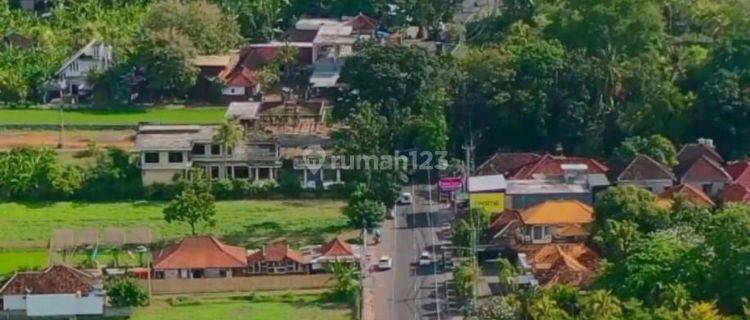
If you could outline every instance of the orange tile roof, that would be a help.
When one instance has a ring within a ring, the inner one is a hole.
[[[278,242],[280,243],[267,244],[263,249],[256,252],[247,257],[247,263],[264,262],[282,262],[285,258],[300,263],[304,263],[304,259],[300,253],[294,250],[290,249],[286,242]]]
[[[666,189],[660,194],[658,195],[657,204],[663,208],[667,205],[667,201],[672,201],[668,203],[668,207],[671,207],[671,203],[675,200],[675,195],[684,195],[688,201],[695,205],[702,206],[715,206],[715,204],[710,197],[700,190],[688,184],[681,184],[679,185],[673,186]]]
[[[176,244],[154,253],[154,258],[153,269],[194,269],[217,268],[242,268],[247,266],[246,249],[242,247],[226,245],[215,238],[211,236],[196,236],[183,239],[180,243]]]
[[[327,257],[353,257],[354,253],[352,247],[347,243],[342,240],[338,237],[337,237],[325,245],[321,249],[321,255]]]
[[[592,250],[583,244],[547,244],[529,253],[531,263],[534,269],[534,273],[542,285],[546,287],[556,284],[564,284],[578,286],[585,286],[591,283],[598,273],[600,265],[600,257]]]
[[[575,200],[550,200],[526,209],[521,212],[521,218],[525,224],[587,224],[594,222],[594,213],[591,207]]]

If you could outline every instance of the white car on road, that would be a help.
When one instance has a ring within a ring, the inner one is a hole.
[[[420,266],[428,266],[432,263],[432,259],[429,252],[427,251],[422,251],[419,257],[418,264]]]
[[[387,270],[392,268],[392,260],[390,257],[386,256],[381,256],[378,262],[378,269],[383,270]]]
[[[399,205],[400,204],[412,204],[413,200],[413,198],[412,194],[408,192],[403,192],[398,200]]]

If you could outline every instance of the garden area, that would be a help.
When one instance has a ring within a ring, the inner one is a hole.
[[[315,292],[279,293],[254,294],[238,296],[211,295],[184,297],[175,297],[164,299],[155,299],[149,306],[138,309],[131,319],[140,320],[146,320],[157,319],[161,320],[178,319],[191,319],[195,320],[212,319],[232,319],[255,320],[278,319],[314,320],[318,319],[337,320],[345,320],[352,319],[351,309],[345,304],[328,302],[321,293]]]
[[[86,109],[64,110],[63,115],[64,124],[69,125],[136,125],[140,122],[156,122],[166,124],[204,124],[219,123],[223,121],[226,107],[170,108],[134,108],[112,109]],[[55,125],[59,123],[59,111],[55,109],[0,109],[0,125]]]
[[[0,204],[0,230],[6,230],[0,234],[0,255],[0,274],[12,272],[18,268],[40,267],[47,264],[48,254],[46,247],[54,229],[95,230],[102,232],[107,228],[151,228],[155,242],[172,240],[191,234],[188,224],[165,222],[162,210],[166,203],[160,202],[137,201],[133,202],[81,203],[77,202],[31,203],[20,203],[12,202]],[[216,201],[215,226],[201,225],[197,230],[199,234],[215,234],[228,243],[258,248],[271,239],[285,238],[294,246],[325,242],[335,235],[348,230],[347,220],[341,213],[344,202],[332,200],[242,200],[238,201]],[[102,252],[97,262],[105,264],[112,257],[106,252]],[[79,263],[88,257],[83,253],[74,256],[72,262]],[[134,259],[126,254],[121,254],[123,260]]]

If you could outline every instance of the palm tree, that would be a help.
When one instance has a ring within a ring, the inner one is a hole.
[[[214,143],[220,143],[224,151],[224,171],[226,175],[227,170],[226,170],[229,158],[230,152],[243,138],[243,133],[241,125],[235,120],[230,119],[221,124],[221,125],[216,132],[213,137]]]
[[[332,279],[336,282],[332,290],[332,294],[336,299],[348,301],[355,301],[359,295],[360,283],[360,272],[355,264],[343,262],[334,262],[327,265],[328,271],[334,275]]]
[[[517,290],[517,286],[518,282],[517,278],[520,273],[517,267],[513,264],[507,259],[500,259],[500,272],[499,277],[500,283],[506,286],[508,290],[512,292]]]
[[[619,300],[608,291],[604,290],[594,290],[587,296],[582,299],[581,304],[582,313],[593,319],[619,319],[622,315],[622,309]]]
[[[284,79],[288,82],[290,79],[292,66],[297,63],[298,55],[298,49],[288,44],[286,44],[280,48],[275,60],[284,67]]]

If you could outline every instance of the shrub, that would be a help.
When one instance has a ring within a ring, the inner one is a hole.
[[[148,299],[148,295],[138,284],[135,279],[127,277],[111,280],[107,283],[106,290],[111,304],[116,307],[134,307],[147,305]]]

